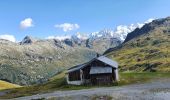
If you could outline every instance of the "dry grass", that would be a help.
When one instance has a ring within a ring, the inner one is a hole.
[[[8,89],[17,88],[21,87],[21,86],[10,83],[3,81],[0,80],[0,90]]]

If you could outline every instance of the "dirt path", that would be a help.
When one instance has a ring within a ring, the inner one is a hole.
[[[44,98],[48,99],[52,98],[58,100],[91,100],[93,97],[98,96],[103,96],[107,95],[112,97],[113,99],[114,100],[151,100],[169,100],[170,98],[170,79],[160,79],[158,80],[157,80],[143,84],[136,84],[127,86],[117,87],[100,88],[88,89],[79,90],[65,91],[57,91],[52,93],[40,94],[34,95],[32,96],[22,97],[14,99],[12,100],[27,100]]]

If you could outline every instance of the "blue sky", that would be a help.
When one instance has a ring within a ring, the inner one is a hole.
[[[110,28],[114,29],[117,25],[129,25],[133,23],[143,22],[150,18],[160,18],[170,16],[170,0],[0,0],[0,35],[6,34],[15,36],[16,40],[20,40],[26,36],[26,35],[30,35],[34,37],[45,38],[49,36],[64,35],[69,35],[77,33],[75,32],[89,33],[101,30],[105,28]],[[70,23],[73,27],[69,30],[63,31],[61,27],[65,23]],[[21,27],[20,23],[29,17],[32,21],[31,23],[27,23],[26,27]],[[58,27],[53,27],[56,25]]]

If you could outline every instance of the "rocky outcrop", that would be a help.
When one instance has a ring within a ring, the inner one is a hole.
[[[35,39],[30,36],[26,36],[20,43],[21,45],[25,44],[29,44],[33,43],[37,41],[37,39]]]

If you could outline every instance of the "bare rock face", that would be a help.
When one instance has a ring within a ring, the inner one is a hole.
[[[33,43],[37,41],[37,39],[35,39],[29,36],[26,36],[20,43],[21,45],[25,44],[29,44]]]
[[[66,45],[74,47],[75,45],[74,41],[70,39],[65,39],[64,42]]]
[[[119,39],[115,38],[111,38],[99,37],[101,38],[91,39],[86,40],[86,44],[85,42],[87,48],[89,48],[95,50],[96,52],[101,54],[105,51],[110,48],[115,47],[121,44],[121,41]]]

